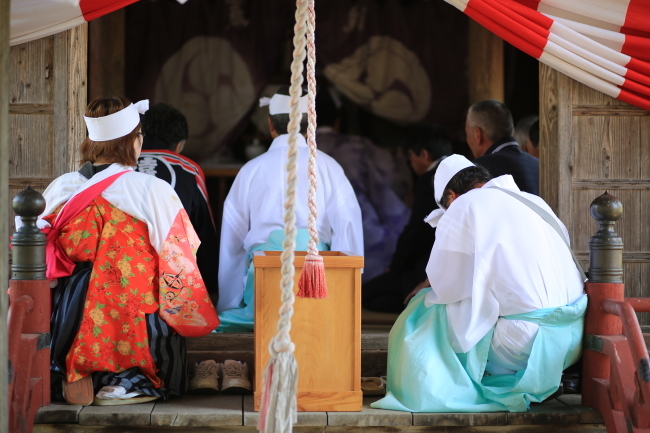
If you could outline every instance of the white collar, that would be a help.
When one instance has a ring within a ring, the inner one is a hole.
[[[515,141],[511,141],[513,142],[507,142],[502,144],[492,151],[490,154],[494,154],[499,152],[501,150],[506,147],[513,146],[519,146],[519,144]]]
[[[289,143],[288,144],[289,134],[283,134],[275,138],[269,148],[271,150],[283,147],[288,147]],[[306,147],[307,145],[305,137],[298,133],[297,139],[298,137],[298,147]]]
[[[512,190],[516,192],[520,192],[520,190],[516,184],[512,175],[503,175],[492,179],[485,184],[482,188],[497,187]]]

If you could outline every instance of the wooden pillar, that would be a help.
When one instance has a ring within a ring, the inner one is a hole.
[[[10,14],[10,0],[0,0],[0,215],[9,215],[8,176],[9,142],[9,66]],[[8,358],[7,347],[7,296],[4,290],[0,290],[0,373],[0,423],[0,431],[4,432],[8,430],[8,411],[7,362]],[[3,245],[0,249],[0,282],[8,282],[8,249]],[[8,224],[0,224],[0,239],[8,240]]]
[[[125,92],[125,12],[123,8],[105,15],[90,22],[88,34],[89,41],[88,52],[88,102],[100,97],[111,96],[122,96]]]
[[[503,40],[471,19],[469,25],[469,96],[470,104],[486,99],[495,99],[500,101],[504,101],[504,71],[503,48]]]

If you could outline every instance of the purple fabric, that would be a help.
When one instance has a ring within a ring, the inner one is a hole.
[[[396,171],[391,153],[378,147],[369,140],[361,137],[320,130],[317,134],[317,145],[320,150],[334,158],[342,167],[354,190],[362,212],[364,243],[364,268],[363,281],[367,281],[385,272],[391,260],[397,240],[410,216],[410,211],[390,186]]]

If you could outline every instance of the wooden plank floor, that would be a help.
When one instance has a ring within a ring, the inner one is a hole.
[[[218,395],[214,396],[187,396],[169,401],[125,406],[90,406],[86,407],[57,404],[38,410],[34,433],[80,432],[123,433],[139,431],[254,431],[258,418],[258,413],[252,410],[252,397]],[[365,397],[362,412],[299,412],[296,432],[310,426],[316,428],[308,431],[375,431],[361,428],[377,427],[381,431],[414,431],[432,429],[443,431],[448,427],[471,427],[470,431],[524,431],[528,432],[547,431],[552,426],[562,430],[571,427],[572,431],[605,432],[600,414],[594,410],[580,406],[580,395],[567,395],[543,404],[533,404],[528,413],[440,413],[432,414],[403,412],[373,409],[368,405],[380,397]]]

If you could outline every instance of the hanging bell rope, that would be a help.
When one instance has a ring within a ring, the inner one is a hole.
[[[296,400],[298,373],[294,353],[295,347],[290,337],[291,323],[295,298],[293,291],[295,270],[294,265],[296,228],[295,206],[296,200],[298,137],[302,115],[299,105],[299,99],[302,95],[303,65],[305,58],[307,24],[309,7],[313,8],[313,0],[297,0],[296,21],[294,28],[294,48],[291,68],[290,105],[289,138],[285,200],[283,251],[281,255],[281,296],[282,304],[279,311],[280,316],[277,325],[278,331],[269,344],[270,359],[263,376],[263,386],[258,429],[265,433],[290,433],[294,424],[297,420],[297,407]]]
[[[304,264],[299,281],[299,288],[298,297],[302,297],[322,299],[328,296],[325,278],[325,272],[323,258],[319,253],[317,247],[319,239],[316,221],[318,216],[316,191],[317,187],[317,169],[316,165],[317,149],[315,134],[317,122],[315,104],[315,99],[317,91],[316,86],[315,66],[316,60],[315,37],[315,15],[314,0],[308,0],[307,25],[307,49],[308,53],[307,68],[308,94],[308,119],[307,142],[309,150],[308,169],[309,188],[308,193],[308,205],[309,209],[308,230],[310,237]]]

